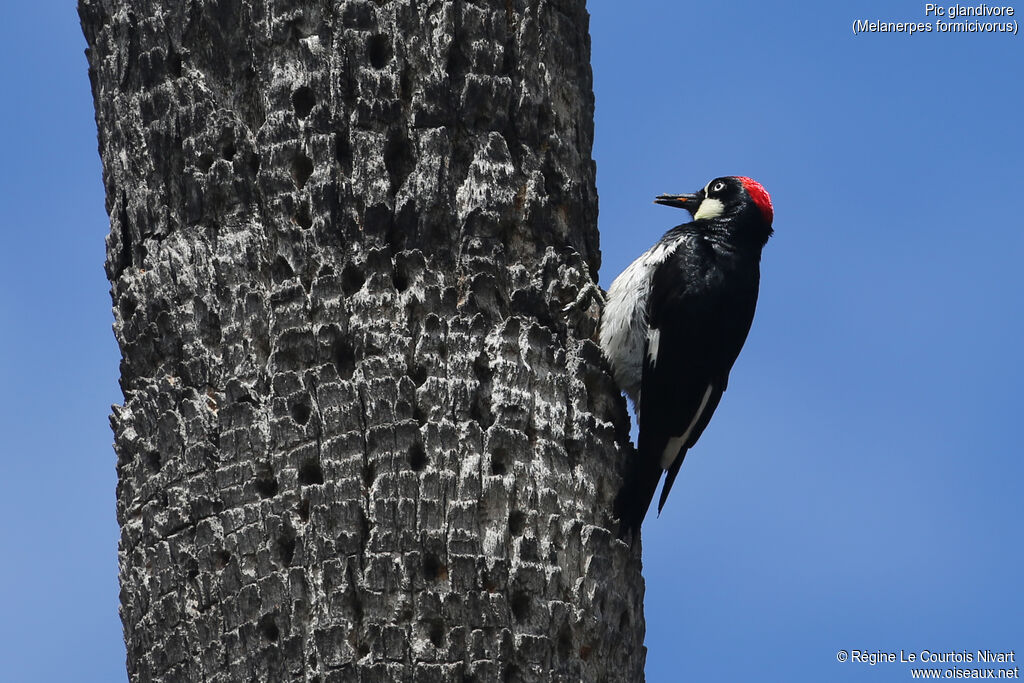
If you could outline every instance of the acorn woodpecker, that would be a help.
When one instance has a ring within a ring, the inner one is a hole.
[[[609,290],[600,328],[600,343],[617,383],[636,406],[639,432],[636,460],[629,465],[616,505],[623,533],[630,532],[635,540],[664,470],[667,474],[657,509],[660,513],[686,453],[700,438],[727,387],[729,373],[745,341],[753,319],[759,288],[759,266],[762,249],[772,234],[773,208],[769,194],[759,183],[745,176],[715,178],[696,194],[659,195],[654,203],[688,210],[694,219],[670,230],[614,280]]]

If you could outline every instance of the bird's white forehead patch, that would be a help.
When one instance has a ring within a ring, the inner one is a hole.
[[[705,198],[701,203],[697,211],[693,216],[694,220],[701,219],[710,219],[718,217],[722,215],[724,211],[724,205],[720,200],[712,198]]]

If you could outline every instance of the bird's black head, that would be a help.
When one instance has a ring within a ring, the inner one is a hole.
[[[770,196],[761,184],[748,177],[738,176],[727,176],[714,179],[697,193],[676,195],[660,195],[655,199],[655,203],[685,209],[690,212],[695,221],[721,219],[756,230],[766,240],[772,234],[773,209]]]

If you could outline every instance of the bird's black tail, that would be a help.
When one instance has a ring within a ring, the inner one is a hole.
[[[658,462],[649,458],[628,468],[624,481],[615,501],[615,511],[621,522],[620,531],[620,538],[630,537],[630,543],[634,546],[639,536],[639,531],[653,498],[663,471]]]
[[[668,470],[659,501],[658,508],[658,514],[660,515],[679,470],[687,452],[685,448],[680,450],[678,455]]]

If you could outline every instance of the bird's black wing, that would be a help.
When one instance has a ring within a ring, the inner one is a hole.
[[[693,258],[692,250],[682,249],[659,266],[655,274],[648,303],[649,332],[641,385],[642,408],[639,415],[638,453],[620,495],[620,516],[630,529],[637,530],[646,515],[663,470],[668,473],[659,503],[660,513],[687,450],[695,444],[707,426],[727,385],[729,371],[739,352],[750,326],[756,295],[722,286],[714,271],[699,270],[694,261],[713,262],[707,254]]]

